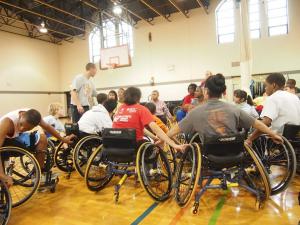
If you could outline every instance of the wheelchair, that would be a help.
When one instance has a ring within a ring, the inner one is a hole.
[[[12,202],[12,207],[16,207],[21,205],[29,200],[36,192],[40,184],[41,170],[39,165],[34,155],[24,148],[16,143],[12,140],[7,140],[4,145],[6,147],[1,147],[0,150],[1,157],[3,164],[5,173],[10,176],[11,176],[13,180],[13,184],[9,191],[10,191]]]
[[[295,152],[293,147],[287,138],[291,139],[295,138],[290,136],[291,132],[290,125],[285,125],[283,133],[283,144],[278,144],[274,143],[270,137],[266,135],[261,135],[253,142],[252,147],[253,149],[260,158],[270,176],[271,186],[271,195],[275,195],[280,193],[287,189],[288,186],[291,182],[295,175],[296,169],[296,157]],[[293,140],[297,142],[297,139]]]
[[[136,136],[135,129],[104,129],[102,136],[102,140],[103,144],[97,148],[91,156],[88,162],[85,174],[85,181],[89,190],[97,192],[105,188],[114,176],[122,176],[118,184],[114,186],[114,199],[115,203],[118,203],[120,189],[128,177],[133,176],[137,179],[138,178],[144,190],[156,201],[164,201],[169,198],[172,188],[172,174],[168,160],[163,150],[146,140],[138,147],[136,140]]]
[[[240,186],[256,196],[255,208],[258,210],[263,207],[265,201],[269,198],[271,189],[268,174],[259,158],[253,149],[244,143],[245,134],[237,134],[228,136],[204,137],[202,144],[196,143],[191,143],[182,156],[179,163],[175,183],[175,200],[180,207],[185,207],[191,200],[194,194],[196,199],[193,205],[193,214],[197,214],[199,207],[200,199],[207,189],[221,189],[226,190],[230,187]],[[213,180],[218,180],[219,184],[212,184]],[[198,186],[200,189],[195,195]]]
[[[293,147],[295,151],[296,159],[296,165],[297,163],[296,171],[299,175],[300,173],[300,125],[296,125],[286,124],[284,128],[283,135],[291,144]]]
[[[94,150],[102,144],[102,139],[101,134],[96,135],[95,133],[95,135],[91,135],[84,137],[83,138],[79,140],[74,149],[73,154],[73,160],[76,171],[78,172],[80,176],[84,177],[85,172],[87,164],[89,158],[92,154]]]
[[[8,188],[1,180],[0,183],[0,223],[1,225],[5,225],[8,224],[11,212],[12,206],[12,201],[10,193]]]

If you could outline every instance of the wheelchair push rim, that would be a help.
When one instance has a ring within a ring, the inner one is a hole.
[[[8,188],[1,180],[0,183],[0,224],[2,225],[6,225],[8,222],[10,217],[12,206],[12,201],[10,193]]]
[[[4,164],[6,173],[13,178],[13,186],[9,189],[11,194],[12,202],[12,207],[16,207],[28,201],[36,192],[40,184],[40,180],[41,172],[39,165],[35,157],[30,153],[26,150],[18,147],[7,146],[0,149],[2,157],[4,155],[6,156],[1,159],[6,159]],[[30,170],[29,172],[23,168],[21,160],[22,157],[26,159],[30,166]]]
[[[54,155],[54,160],[56,167],[60,170],[64,172],[70,172],[74,171],[73,160],[72,154],[73,150],[74,149],[70,146],[66,149],[63,148],[63,143],[61,142],[56,148]]]
[[[156,201],[164,201],[168,199],[171,193],[172,189],[172,172],[167,157],[163,151],[163,150],[156,146],[150,143],[143,143],[138,150],[136,161],[137,172],[140,181],[143,188],[149,195],[152,198]]]
[[[175,184],[175,199],[177,203],[180,207],[184,207],[188,205],[192,198],[196,190],[200,176],[201,166],[202,161],[201,152],[199,145],[194,143],[187,148],[182,156],[178,165],[177,170]]]
[[[74,167],[81,177],[84,177],[87,165],[87,163],[90,157],[97,147],[98,148],[101,144],[102,140],[100,136],[98,135],[91,135],[81,139],[76,145],[73,152],[73,157]]]
[[[286,138],[282,137],[284,141],[283,145],[274,143],[272,139],[266,135],[262,135],[255,140],[252,147],[257,154],[261,160],[268,173],[269,173],[271,185],[271,195],[275,195],[282,192],[287,189],[288,186],[292,180],[295,175],[296,169],[296,159],[295,152],[293,148]]]
[[[113,177],[113,173],[111,173],[111,169],[109,164],[104,160],[102,154],[103,146],[101,145],[95,150],[91,156],[88,161],[87,166],[85,173],[85,182],[87,186],[90,191],[99,191],[103,189],[111,180]]]

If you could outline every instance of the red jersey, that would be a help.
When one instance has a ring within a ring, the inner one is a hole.
[[[144,131],[145,126],[152,122],[154,122],[153,116],[147,108],[139,104],[130,105],[124,104],[119,108],[119,109],[114,118],[113,124],[113,128],[132,128],[136,130],[136,137],[137,141],[142,140],[144,135]]]
[[[181,105],[190,104],[191,104],[192,100],[194,97],[195,96],[190,94],[186,96],[185,96],[183,100],[183,104]]]

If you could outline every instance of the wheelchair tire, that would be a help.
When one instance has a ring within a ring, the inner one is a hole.
[[[5,169],[6,174],[7,174],[13,178],[13,186],[9,190],[11,195],[12,201],[12,207],[16,207],[28,201],[36,192],[40,184],[41,171],[38,163],[35,157],[31,153],[24,149],[12,146],[8,146],[0,148],[1,158],[5,160],[8,163],[4,163]],[[22,165],[21,158],[25,158],[26,157],[30,171],[25,170]]]
[[[108,164],[103,160],[102,153],[102,145],[97,148],[89,158],[85,172],[85,182],[89,190],[92,191],[97,192],[101,190],[110,182],[113,177],[114,174],[111,173],[109,169],[110,169]],[[98,174],[95,173],[98,172]]]
[[[162,202],[168,199],[171,193],[172,189],[172,172],[169,163],[168,159],[163,150],[157,147],[151,143],[143,143],[138,150],[136,161],[137,172],[140,181],[143,188],[150,196],[152,198],[156,201]],[[149,159],[152,155],[156,158]],[[159,152],[154,153],[155,149]]]
[[[267,171],[262,162],[260,158],[257,154],[252,148],[245,144],[244,146],[246,151],[250,157],[244,164],[245,165],[249,167],[244,170],[245,174],[244,175],[245,182],[246,180],[247,185],[259,192],[260,196],[257,197],[257,202],[258,200],[261,204],[262,203],[267,200],[268,200],[271,194],[271,186],[269,176]],[[257,179],[259,176],[261,180],[260,182],[256,182],[256,186],[255,183],[254,179]],[[249,180],[252,178],[249,176],[253,176],[253,180]],[[259,188],[258,186],[259,184],[263,185]],[[248,158],[244,156],[246,159]],[[250,159],[251,157],[251,161],[249,161]]]
[[[49,138],[48,141],[48,146],[47,144],[48,152],[47,151],[48,156],[46,157],[50,157],[48,159],[49,161],[48,162],[50,163],[49,168],[53,168],[55,164],[54,156],[56,148],[54,143]]]
[[[268,172],[270,177],[271,187],[271,195],[275,195],[282,192],[287,189],[287,188],[291,182],[295,175],[296,169],[296,157],[295,152],[292,146],[287,139],[283,137],[284,143],[282,144],[277,144],[272,141],[272,139],[265,135],[262,135],[255,140],[252,147],[257,154],[261,160],[264,166]],[[277,173],[280,172],[277,177]],[[284,171],[284,174],[281,172]]]
[[[10,217],[12,206],[12,201],[10,193],[8,188],[1,180],[0,187],[0,225],[7,225]]]
[[[177,203],[180,207],[184,207],[188,205],[192,198],[198,185],[198,181],[200,177],[202,159],[200,147],[198,144],[194,143],[187,148],[186,149],[182,156],[178,165],[177,170],[175,184],[175,199]],[[186,173],[185,166],[189,166],[188,168],[188,172]],[[186,180],[187,182],[186,175],[188,174],[188,181],[189,182],[185,183]],[[187,188],[182,188],[181,186],[185,186]]]
[[[67,149],[64,149],[63,147],[63,143],[61,142],[56,148],[54,155],[54,160],[56,167],[60,170],[64,172],[69,172],[69,173],[74,171],[72,152],[73,152],[73,148],[69,146]]]
[[[102,138],[98,135],[91,135],[81,139],[76,145],[73,151],[73,157],[74,167],[81,177],[84,177],[87,164],[89,158],[92,154],[94,150],[102,144]]]
[[[200,143],[200,137],[198,133],[195,133],[191,138],[189,141],[190,145],[192,143]]]

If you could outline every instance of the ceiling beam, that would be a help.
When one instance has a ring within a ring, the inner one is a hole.
[[[37,27],[38,25],[28,22],[15,18],[10,17],[3,15],[0,14],[0,17],[10,20],[12,20],[16,22],[25,24]],[[54,33],[57,33],[63,35],[67,37],[73,37],[73,35],[62,32],[48,28],[46,28],[50,31]]]
[[[201,0],[196,0],[196,1],[201,8],[203,8],[203,10],[204,10],[207,15],[208,13],[208,11],[207,6],[206,8]]]
[[[187,18],[189,18],[189,17],[186,12],[185,12],[179,7],[177,3],[176,3],[172,0],[168,0],[175,8]]]
[[[163,18],[169,22],[171,22],[171,20],[161,13],[151,5],[147,2],[144,0],[140,0],[140,2],[141,2],[150,9],[158,15],[163,17]]]
[[[53,21],[57,23],[59,23],[72,28],[85,32],[85,29],[80,28],[76,26],[64,22],[51,17],[49,17],[45,15],[43,15],[39,13],[26,9],[21,7],[4,1],[5,0],[0,0],[0,3],[2,3],[8,6],[13,7],[17,9],[22,10],[25,12],[31,13],[31,14],[39,16],[49,20]]]
[[[43,0],[33,0],[36,2],[40,4],[56,10],[57,11],[61,12],[68,15],[80,20],[81,20],[90,24],[94,26],[100,26],[94,22],[91,21],[79,16],[72,13],[66,11],[62,9],[47,3]]]
[[[128,11],[129,13],[138,18],[145,21],[146,22],[151,25],[153,25],[153,23],[152,23],[145,18],[135,13],[124,6],[121,6],[123,9]]]

